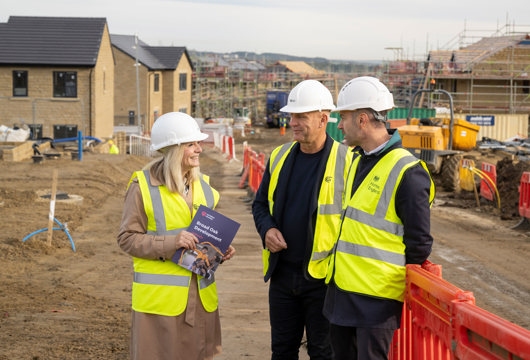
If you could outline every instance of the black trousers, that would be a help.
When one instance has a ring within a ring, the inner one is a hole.
[[[319,282],[309,281],[304,278],[301,270],[280,267],[275,270],[270,282],[269,295],[269,305],[270,315],[272,360],[297,360],[305,327],[307,341],[307,351],[311,360],[329,360],[333,359],[331,345],[329,339],[329,322],[322,314],[323,304],[326,292],[326,286],[323,281]]]
[[[336,360],[387,360],[393,335],[395,330],[391,329],[366,328],[346,327],[330,324],[331,343]]]

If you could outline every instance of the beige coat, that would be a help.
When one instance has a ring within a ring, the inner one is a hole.
[[[184,313],[177,316],[163,316],[132,311],[131,351],[131,359],[149,360],[154,359],[167,360],[197,360],[210,359],[221,353],[221,330],[218,310],[210,313],[205,311],[199,298],[196,275],[193,274],[190,285],[187,307]],[[149,259],[157,259],[164,261],[171,258],[176,250],[176,236],[164,236],[146,235],[147,221],[140,189],[136,178],[130,185],[126,193],[122,221],[117,240],[121,249],[131,256]],[[161,185],[160,181],[151,174],[151,185],[156,186]],[[191,211],[192,197],[192,190],[185,199]]]

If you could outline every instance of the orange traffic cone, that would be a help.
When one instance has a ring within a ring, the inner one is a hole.
[[[283,127],[280,127],[280,132],[282,136],[285,135],[285,127],[281,126]]]

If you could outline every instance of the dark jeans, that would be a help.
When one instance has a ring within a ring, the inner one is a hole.
[[[387,360],[393,335],[395,330],[391,329],[366,328],[346,327],[330,324],[331,342],[335,356],[334,360]]]
[[[329,321],[321,314],[326,291],[326,286],[323,281],[312,282],[305,279],[301,270],[288,269],[281,267],[275,270],[270,282],[269,295],[272,358],[274,360],[278,359],[285,360],[297,359],[305,326],[308,352],[311,360],[325,360],[332,359],[332,352],[329,340]]]

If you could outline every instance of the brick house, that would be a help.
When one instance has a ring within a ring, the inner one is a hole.
[[[119,35],[111,34],[111,41],[116,62],[115,75],[115,88],[116,96],[114,102],[115,115],[114,122],[115,126],[131,126],[138,125],[137,115],[138,111],[137,91],[139,91],[141,126],[144,132],[149,132],[156,118],[164,113],[175,111],[184,112],[191,115],[192,74],[193,68],[191,60],[185,47],[163,46],[150,46],[131,35]],[[138,87],[137,89],[136,58],[138,59]],[[138,46],[135,47],[136,39]]]
[[[0,124],[10,126],[26,124],[32,128],[34,138],[42,137],[63,138],[77,135],[77,130],[82,131],[83,135],[104,138],[112,137],[113,131],[114,101],[114,61],[106,18],[46,17],[32,17],[10,16],[7,23],[0,23]]]

